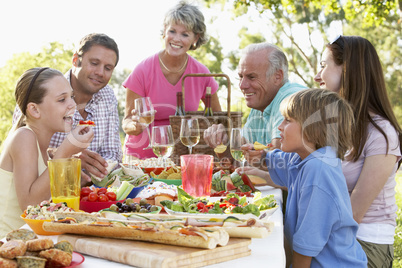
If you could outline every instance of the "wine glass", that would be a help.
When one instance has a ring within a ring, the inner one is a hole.
[[[230,141],[230,151],[233,158],[241,163],[241,167],[243,168],[244,167],[245,157],[241,147],[243,144],[243,136],[242,129],[240,128],[232,128],[231,132]]]
[[[144,125],[146,128],[148,134],[149,142],[151,139],[150,134],[148,126],[154,121],[155,113],[155,111],[152,103],[150,98],[148,97],[142,97],[144,98],[139,98],[135,99],[135,108],[137,111],[139,118],[139,120],[140,124]],[[148,146],[142,149],[151,149],[151,147],[148,143]]]
[[[161,126],[154,126],[152,130],[152,133],[151,144],[154,154],[162,158],[163,166],[164,167],[166,167],[166,159],[172,155],[173,151],[174,142],[172,129],[170,125],[165,125]]]
[[[192,154],[192,147],[194,147],[198,143],[200,139],[199,124],[197,119],[196,118],[192,118],[188,119],[184,118],[181,120],[180,139],[183,145],[187,146],[189,149],[189,154]]]

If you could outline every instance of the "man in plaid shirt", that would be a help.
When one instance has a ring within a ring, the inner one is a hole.
[[[80,120],[90,120],[95,122],[94,132],[95,136],[89,147],[79,155],[83,170],[82,175],[82,179],[90,181],[89,173],[102,178],[107,174],[107,159],[113,160],[121,162],[122,156],[121,143],[119,133],[119,119],[117,107],[118,103],[113,90],[108,84],[112,75],[113,71],[119,60],[119,52],[118,47],[113,39],[104,34],[98,34],[97,33],[87,35],[81,40],[72,60],[72,68],[67,72],[65,76],[70,83],[73,89],[74,97],[77,107],[74,116],[73,128],[78,124]],[[58,132],[53,135],[49,147],[54,148],[58,148],[68,133],[64,133]],[[21,113],[17,107],[13,119],[13,123],[16,123]]]

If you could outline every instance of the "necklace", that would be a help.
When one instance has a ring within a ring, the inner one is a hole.
[[[177,71],[172,71],[166,67],[162,60],[161,61],[161,57],[159,55],[158,57],[161,64],[168,72],[173,73],[180,73],[185,67],[188,61],[188,56],[187,54],[186,60],[183,66]]]

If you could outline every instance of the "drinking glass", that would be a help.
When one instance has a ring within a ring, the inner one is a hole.
[[[213,155],[206,155],[194,154],[192,155],[181,155],[180,158],[182,176],[182,180],[183,190],[192,196],[197,197],[203,197],[210,196],[213,168]]]
[[[155,111],[152,103],[150,98],[149,97],[145,97],[143,98],[139,98],[135,99],[135,108],[137,111],[139,118],[139,120],[140,124],[144,125],[146,128],[148,135],[149,141],[151,141],[151,138],[148,126],[154,121],[155,113]],[[149,143],[148,146],[142,149],[151,149],[151,147]]]
[[[174,142],[172,129],[170,125],[165,125],[163,126],[154,126],[152,130],[152,133],[151,144],[154,154],[162,158],[163,167],[166,167],[166,159],[171,156],[173,152]]]
[[[241,163],[241,167],[244,167],[245,157],[243,151],[241,150],[241,146],[242,146],[244,142],[241,128],[232,128],[231,132],[230,141],[230,151],[233,158]]]
[[[52,202],[57,203],[62,202],[66,202],[67,206],[77,211],[79,210],[80,201],[81,179],[81,159],[77,158],[64,158],[60,159],[56,159],[48,160],[48,169],[50,180],[50,188],[51,192]]]
[[[184,118],[181,120],[180,139],[183,145],[187,146],[189,149],[189,154],[192,154],[192,147],[194,147],[199,142],[200,138],[199,126],[198,121],[196,118],[192,118],[188,119]]]

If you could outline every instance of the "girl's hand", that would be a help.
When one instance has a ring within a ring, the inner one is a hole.
[[[54,154],[54,158],[68,158],[85,150],[90,144],[94,137],[94,133],[92,127],[85,125],[79,125],[70,132],[57,150]]]

